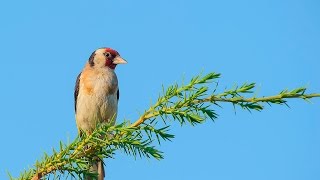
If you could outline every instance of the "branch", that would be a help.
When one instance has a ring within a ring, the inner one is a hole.
[[[216,103],[222,102],[231,103],[234,105],[238,105],[245,109],[250,110],[251,109],[259,111],[265,109],[261,103],[274,104],[286,104],[288,99],[302,99],[307,100],[313,98],[320,97],[320,93],[305,94],[306,88],[301,87],[295,89],[291,91],[285,90],[276,95],[263,97],[253,97],[247,98],[241,95],[246,94],[254,94],[251,90],[255,88],[255,83],[244,84],[239,88],[237,87],[233,89],[225,91],[219,94],[213,94],[209,96],[205,97],[201,96],[208,90],[203,86],[199,88],[195,88],[195,86],[200,84],[211,83],[211,80],[219,78],[220,74],[211,73],[205,76],[200,80],[199,76],[194,77],[200,81],[195,81],[191,80],[190,84],[184,87],[178,88],[177,89],[177,85],[169,87],[167,92],[173,89],[175,92],[170,94],[170,93],[159,99],[157,103],[149,109],[136,121],[130,127],[136,127],[148,120],[156,117],[163,113],[171,114],[170,112],[174,111],[177,107],[181,108],[198,105],[202,106],[206,103],[213,104],[220,106]],[[191,100],[181,106],[179,104],[171,103],[169,99],[176,97],[181,99],[186,98],[195,91],[197,91],[196,96],[191,95]],[[166,103],[173,104],[167,108],[162,106]],[[184,94],[185,93],[183,97],[178,97],[184,90]],[[216,86],[213,92],[216,92],[217,88]],[[216,116],[209,118],[216,118]]]
[[[127,120],[123,123],[113,126],[106,124],[101,124],[97,126],[93,133],[89,135],[84,134],[82,138],[77,137],[71,144],[66,145],[60,142],[60,150],[58,153],[54,148],[51,157],[46,154],[40,162],[37,161],[34,168],[22,173],[18,179],[27,179],[38,180],[50,175],[55,175],[56,178],[61,178],[62,175],[66,174],[81,180],[83,175],[87,176],[96,177],[97,175],[89,171],[89,166],[97,157],[101,159],[106,158],[112,158],[116,151],[119,150],[127,154],[136,157],[143,157],[159,159],[163,159],[163,153],[154,147],[153,143],[156,139],[160,145],[161,140],[171,140],[175,137],[169,131],[168,118],[176,121],[183,125],[187,123],[195,125],[205,122],[206,119],[216,119],[219,115],[211,108],[213,104],[220,107],[219,103],[230,103],[249,111],[254,110],[260,111],[264,109],[263,104],[283,104],[287,105],[287,99],[303,99],[307,101],[312,98],[320,97],[319,93],[306,94],[306,88],[300,87],[290,91],[284,90],[277,95],[262,97],[258,97],[252,96],[255,83],[246,84],[217,93],[218,83],[214,81],[221,77],[219,73],[210,73],[204,76],[199,75],[192,78],[188,84],[184,85],[175,84],[163,90],[162,94],[155,103],[138,118],[138,120],[131,124]],[[216,84],[213,89],[209,93],[209,84]],[[246,96],[251,95],[251,97]]]

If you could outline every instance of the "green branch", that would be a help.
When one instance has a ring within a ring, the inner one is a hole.
[[[182,85],[175,84],[163,90],[162,95],[159,96],[158,101],[142,114],[138,120],[131,124],[127,120],[123,123],[113,126],[106,124],[102,124],[98,126],[93,133],[87,136],[83,133],[85,137],[75,139],[71,144],[66,145],[60,142],[60,148],[58,153],[54,148],[51,156],[45,154],[41,161],[37,161],[34,168],[22,173],[18,179],[30,179],[37,180],[52,175],[59,179],[64,176],[72,176],[80,180],[85,176],[95,177],[98,175],[89,171],[89,165],[98,159],[111,158],[119,150],[133,157],[142,157],[159,159],[163,159],[163,153],[154,146],[154,140],[160,143],[167,140],[171,141],[175,136],[169,133],[170,125],[168,119],[176,121],[182,125],[187,124],[196,125],[205,122],[206,119],[216,119],[218,115],[211,105],[220,106],[220,103],[230,103],[249,111],[254,110],[260,111],[264,109],[264,104],[287,104],[287,100],[291,98],[308,100],[312,98],[320,97],[319,93],[306,94],[306,88],[297,88],[290,91],[285,90],[276,95],[263,97],[256,97],[251,95],[254,94],[255,83],[243,84],[243,85],[218,93],[218,84],[214,81],[220,78],[220,74],[214,73],[210,73],[204,76],[194,76],[187,85]],[[211,91],[209,87],[213,82],[215,85]]]
[[[162,92],[164,95],[160,97],[156,103],[151,107],[136,121],[130,127],[136,127],[150,119],[165,115],[171,115],[174,119],[178,119],[181,124],[183,124],[187,121],[193,125],[199,123],[208,118],[212,119],[216,119],[217,115],[214,110],[210,109],[212,104],[219,106],[220,102],[232,103],[234,106],[237,105],[247,110],[255,110],[260,111],[264,109],[263,103],[272,104],[287,104],[287,99],[294,98],[307,100],[313,98],[320,97],[320,93],[305,94],[306,88],[301,87],[290,91],[286,90],[281,91],[279,94],[265,97],[244,97],[250,94],[254,94],[253,90],[255,87],[255,83],[246,84],[246,83],[241,86],[220,93],[216,93],[218,88],[216,85],[215,87],[210,95],[207,96],[209,88],[205,85],[211,83],[216,79],[220,78],[220,74],[214,73],[210,73],[203,77],[197,76],[192,79],[189,84],[181,87],[176,84],[172,86],[169,86],[167,90]]]

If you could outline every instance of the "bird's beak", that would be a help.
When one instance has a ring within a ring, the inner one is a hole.
[[[116,56],[113,61],[113,64],[125,64],[128,62],[122,58],[123,57],[117,56]]]

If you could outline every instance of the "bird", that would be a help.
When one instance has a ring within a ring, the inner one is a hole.
[[[120,64],[125,64],[128,62],[121,57],[117,51],[111,48],[99,48],[93,52],[90,56],[83,69],[77,77],[74,92],[74,106],[76,123],[80,137],[82,136],[82,133],[86,133],[86,135],[90,135],[97,126],[95,125],[102,123],[107,123],[114,125],[117,116],[119,96],[118,80],[115,71],[116,66]],[[99,160],[91,165],[90,170],[91,171],[98,174],[98,180],[103,180],[105,175],[103,164],[102,160]]]

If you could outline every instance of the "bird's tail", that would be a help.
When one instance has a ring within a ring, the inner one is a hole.
[[[90,166],[90,172],[95,173],[99,174],[98,175],[98,176],[97,180],[104,180],[105,174],[103,161],[101,160],[99,160],[95,162]],[[95,178],[89,177],[84,177],[85,180],[96,180]]]

